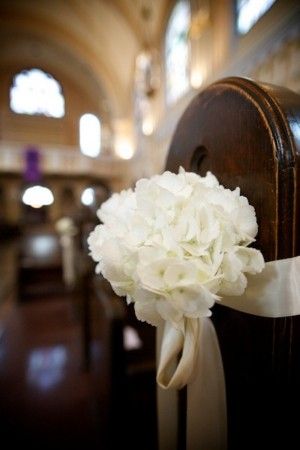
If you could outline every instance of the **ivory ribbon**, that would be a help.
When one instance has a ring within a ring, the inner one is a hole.
[[[201,321],[197,319],[185,319],[185,334],[174,327],[168,322],[165,323],[163,338],[161,346],[161,355],[157,375],[157,381],[160,386],[164,388],[175,388],[179,389],[186,385],[191,377],[194,368],[194,364],[198,347],[198,342],[199,328],[201,328]],[[182,354],[174,372],[174,362],[182,351]]]
[[[298,315],[300,314],[300,256],[297,257],[269,262],[266,263],[265,268],[260,274],[246,276],[248,280],[247,288],[243,295],[235,297],[224,297],[220,303],[221,304],[243,312],[259,316],[274,318]]]
[[[176,390],[187,384],[187,450],[226,450],[226,433],[227,427],[225,382],[221,355],[215,330],[211,321],[207,317],[199,319],[186,319],[184,334],[167,322],[165,324],[163,334],[158,330],[158,340],[157,347],[161,348],[157,374],[158,389],[159,431],[159,444],[161,450],[174,450],[176,446],[177,419]],[[223,297],[220,303],[236,310],[255,315],[271,318],[300,315],[300,256],[292,258],[274,261],[266,263],[265,269],[259,274],[248,276],[248,284],[245,292],[242,296],[230,297]],[[167,416],[163,415],[168,409],[168,405],[174,408]]]

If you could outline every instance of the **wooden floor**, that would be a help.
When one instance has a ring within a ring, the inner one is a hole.
[[[65,294],[18,303],[14,306],[5,322],[0,339],[0,436],[1,442],[8,441],[7,448],[55,449],[116,450],[124,446],[133,450],[157,450],[155,375],[133,378],[127,388],[125,410],[123,405],[119,424],[107,425],[107,406],[101,407],[95,397],[95,373],[85,368],[82,344],[82,331],[80,323],[74,312],[74,306]],[[96,379],[97,391],[102,390],[104,399],[106,387],[100,378]],[[104,349],[98,348],[97,352],[101,353]]]
[[[2,274],[0,278],[0,448],[59,450],[77,449],[86,450],[115,450],[128,447],[132,450],[157,450],[156,392],[155,371],[131,374],[126,381],[121,406],[117,395],[111,403],[109,393],[106,365],[107,345],[102,337],[92,340],[90,346],[91,360],[88,368],[83,347],[83,330],[78,309],[78,303],[74,303],[74,297],[64,289],[60,278],[58,290],[55,283],[49,289],[49,282],[44,285],[39,273],[35,273],[33,281],[25,276],[18,278],[18,242],[13,240],[9,242],[0,243],[0,263]],[[29,291],[31,295],[24,296],[19,293]],[[155,341],[151,339],[151,348],[155,349]]]
[[[103,449],[97,413],[92,396],[89,372],[83,371],[80,325],[76,319],[70,301],[64,296],[28,302],[17,306],[8,319],[0,343],[0,434],[2,442],[5,437],[8,441],[10,446],[28,445],[32,448],[47,448],[58,449],[62,448]]]

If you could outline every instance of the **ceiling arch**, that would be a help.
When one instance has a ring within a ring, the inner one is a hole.
[[[42,42],[36,40],[36,36],[32,36],[28,34],[24,35],[20,31],[17,35],[4,34],[0,32],[0,39],[6,41],[6,45],[0,48],[1,68],[7,71],[12,72],[21,70],[25,68],[36,67],[43,69],[52,74],[59,79],[62,76],[69,79],[79,90],[83,94],[95,102],[95,93],[97,93],[99,108],[105,110],[110,117],[112,113],[109,107],[109,102],[103,87],[88,68],[73,57],[73,55],[61,48],[56,46],[54,42],[49,42],[45,40]]]
[[[157,46],[161,39],[166,12],[174,0],[50,0],[0,0],[0,36],[2,44],[0,48],[0,66],[10,62],[25,61],[28,57],[28,62],[34,59],[28,48],[36,47],[36,60],[38,52],[44,63],[47,55],[50,64],[59,66],[61,71],[78,78],[77,82],[88,83],[98,88],[98,95],[105,98],[115,118],[128,117],[132,115],[132,99],[134,64],[136,56],[148,37]],[[147,20],[141,12],[147,7],[151,12]],[[14,44],[10,43],[13,38]]]
[[[87,9],[83,11],[83,2],[73,2],[53,0],[49,9],[49,3],[43,0],[38,2],[31,0],[24,2],[16,0],[8,1],[3,0],[0,5],[1,40],[3,44],[0,50],[0,55],[7,50],[12,35],[26,40],[26,35],[34,36],[41,47],[45,42],[52,43],[58,55],[63,52],[69,55],[65,63],[72,61],[73,71],[84,65],[107,94],[108,99],[111,103],[117,117],[127,114],[131,107],[128,93],[131,86],[132,66],[131,62],[138,46],[134,34],[129,31],[129,27],[123,22],[116,18],[111,9],[103,2],[97,2],[101,20],[96,20],[95,9]],[[15,53],[12,57],[19,58],[21,54]],[[85,5],[91,5],[96,2],[86,2]],[[104,20],[105,27],[100,26]],[[64,64],[60,59],[59,64]]]

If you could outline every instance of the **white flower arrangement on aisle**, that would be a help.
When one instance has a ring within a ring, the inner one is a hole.
[[[167,171],[162,174],[138,181],[134,190],[130,189],[114,194],[102,204],[97,214],[102,223],[96,226],[89,236],[88,241],[91,256],[97,263],[96,272],[101,273],[109,282],[117,295],[126,297],[128,303],[133,302],[137,318],[157,326],[163,319],[184,332],[185,319],[195,319],[211,315],[210,308],[225,295],[242,295],[247,285],[246,273],[254,274],[262,271],[264,267],[264,260],[260,251],[248,246],[255,241],[258,228],[254,209],[248,202],[247,198],[241,195],[238,187],[233,191],[224,188],[210,171],[203,177],[180,168],[178,175]]]
[[[77,227],[76,227],[72,218],[68,217],[63,217],[56,221],[55,226],[56,231],[61,235],[75,235],[77,232]]]

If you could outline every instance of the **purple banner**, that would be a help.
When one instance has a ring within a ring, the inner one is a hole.
[[[41,178],[40,161],[40,154],[38,149],[33,147],[28,147],[25,151],[25,162],[24,177],[25,181],[26,181],[30,183],[38,182]]]

